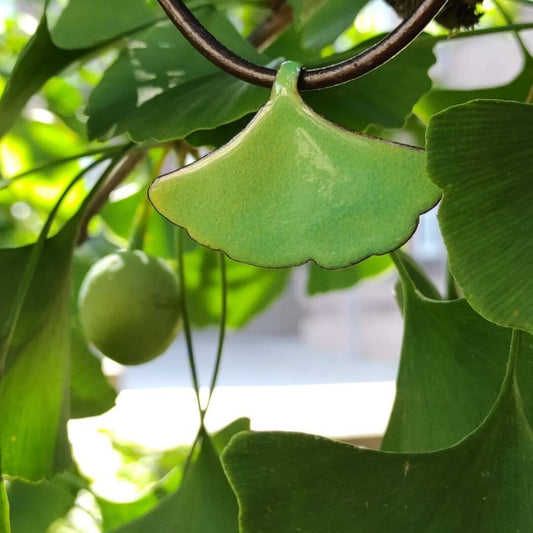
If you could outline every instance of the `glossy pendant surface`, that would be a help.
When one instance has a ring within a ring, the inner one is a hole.
[[[425,170],[425,154],[423,150],[348,131],[337,126],[317,114],[302,101],[297,89],[299,65],[291,61],[281,65],[269,100],[244,130],[226,145],[192,164],[155,180],[149,191],[150,199],[157,210],[174,224],[184,227],[195,240],[208,247],[222,250],[235,260],[266,267],[284,267],[298,265],[311,260],[326,268],[337,268],[358,262],[371,255],[387,253],[404,244],[414,232],[420,215],[435,205],[440,195],[439,189],[428,180]]]

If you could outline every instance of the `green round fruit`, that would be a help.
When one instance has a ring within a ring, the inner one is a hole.
[[[92,266],[82,284],[79,295],[79,304],[81,320],[88,338],[104,355],[124,365],[135,365],[150,361],[165,351],[177,335],[180,323],[179,289],[174,273],[166,263],[139,250],[117,252],[104,257]]]

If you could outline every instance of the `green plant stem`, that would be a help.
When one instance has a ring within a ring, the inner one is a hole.
[[[152,207],[148,197],[148,184],[145,188],[145,192],[144,196],[136,210],[129,240],[129,250],[142,250],[144,247],[144,240],[151,214],[152,214]],[[170,147],[165,147],[161,156],[152,172],[152,176],[155,178],[160,174],[164,163],[167,157]]]
[[[119,152],[130,146],[130,143],[93,149],[85,152],[59,159],[50,162],[22,172],[11,177],[0,179],[0,190],[8,187],[19,180],[27,177],[33,174],[40,172],[86,157],[90,157],[96,155],[105,155],[103,154],[111,155],[114,153]]]
[[[533,29],[533,23],[529,22],[527,23],[514,23],[502,26],[463,31],[455,33],[451,35],[447,34],[426,36],[425,39],[430,39],[435,42],[455,40],[458,39],[474,37],[484,35],[494,34],[508,32],[517,32],[530,29]]]
[[[106,175],[98,183],[86,200],[84,209],[83,218],[80,227],[78,244],[83,242],[88,238],[87,228],[90,221],[102,208],[108,200],[109,195],[133,170],[146,156],[146,150],[136,148],[132,142],[117,156],[116,162],[110,172],[106,172]]]
[[[456,281],[450,269],[449,265],[447,265],[447,271],[446,290],[447,300],[454,300],[460,297],[458,292],[457,287]]]
[[[41,254],[53,222],[62,203],[74,185],[90,170],[103,162],[106,158],[105,156],[92,163],[76,175],[61,194],[51,211],[34,245],[17,291],[15,301],[15,305],[10,309],[10,313],[3,326],[0,336],[0,380],[3,374],[9,348],[21,311]]]
[[[176,228],[175,232],[176,238],[176,244],[178,275],[181,293],[180,303],[187,349],[188,360],[199,412],[201,428],[203,425],[203,410],[201,405],[199,379],[195,360],[192,336],[192,331],[188,312],[187,297],[186,281],[184,264],[183,237],[181,228]]]
[[[507,11],[500,2],[499,0],[494,0],[492,1],[509,26],[514,22],[511,17]],[[532,57],[522,38],[517,30],[513,30],[513,33],[518,44],[525,56],[525,57]]]
[[[533,102],[533,84],[532,84],[529,91],[525,101],[525,103],[529,104]]]
[[[511,343],[508,366],[509,370],[512,374],[512,378],[516,379],[517,369],[517,363],[520,352],[523,334],[522,330],[514,329],[512,331]]]
[[[392,251],[389,255],[393,262],[395,267],[400,275],[401,278],[407,280],[411,281],[411,277],[406,269],[402,260],[398,254],[397,251]]]
[[[194,352],[192,336],[192,329],[188,312],[186,278],[185,274],[184,257],[183,232],[182,228],[175,228],[178,277],[180,285],[181,295],[180,302],[186,343],[188,360],[200,418],[200,432],[204,427],[204,414],[201,403],[199,379]],[[181,169],[185,164],[187,154],[187,150],[184,143],[179,142],[174,145],[178,160],[178,165]]]
[[[226,329],[227,307],[227,284],[225,258],[223,252],[218,252],[219,265],[221,280],[221,311],[219,327],[219,333],[217,351],[216,360],[210,385],[208,398],[204,410],[204,417],[209,407],[214,390],[217,382],[222,356],[224,345]]]
[[[206,433],[204,428],[202,424],[197,432],[195,437],[192,443],[188,454],[183,467],[183,479],[187,475],[194,456],[194,453],[198,444]]]
[[[143,250],[144,246],[144,239],[147,229],[151,213],[151,207],[149,201],[145,198],[143,198],[139,207],[136,211],[133,224],[133,227],[129,241],[129,250]]]
[[[5,483],[2,476],[0,467],[0,533],[11,533],[10,520],[10,510]]]

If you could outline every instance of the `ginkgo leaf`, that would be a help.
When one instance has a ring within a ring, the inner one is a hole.
[[[515,100],[521,102],[526,100],[531,86],[531,82],[533,75],[533,58],[528,55],[524,55],[524,62],[522,70],[514,79],[507,84],[493,87],[474,89],[442,89],[436,88],[425,94],[417,103],[414,109],[417,115],[426,122],[435,114],[448,108],[455,105],[462,104],[475,99],[494,99]]]
[[[10,520],[13,533],[41,533],[46,532],[52,523],[65,516],[74,504],[79,487],[79,482],[72,473],[64,473],[56,476],[51,480],[37,483],[28,482],[18,479],[11,480],[8,489],[8,495],[10,510]]]
[[[9,349],[6,368],[0,387],[0,439],[3,473],[36,481],[63,469],[69,459],[64,454],[66,438],[66,400],[65,391],[68,386],[70,320],[70,272],[72,252],[77,234],[77,218],[58,233],[46,241],[19,317]],[[0,275],[10,283],[4,283],[0,308],[0,316],[6,316],[14,302],[21,275],[29,261],[35,245],[25,247],[0,250]]]
[[[224,466],[239,501],[241,533],[292,533],[298,531],[309,533],[417,533],[484,532],[513,533],[531,531],[533,506],[533,433],[525,415],[515,372],[516,358],[520,351],[520,332],[515,332],[505,379],[493,408],[480,427],[455,446],[434,452],[420,454],[383,452],[360,448],[310,435],[291,433],[241,433],[232,440],[222,456]]]
[[[303,103],[296,87],[299,69],[295,63],[287,62],[280,68],[269,102],[263,107],[245,130],[228,144],[193,164],[157,179],[150,188],[150,198],[156,209],[174,223],[185,228],[195,240],[211,248],[224,250],[233,259],[254,265],[277,268],[302,264],[311,259],[321,266],[335,268],[358,262],[371,255],[383,254],[399,247],[412,235],[420,214],[431,208],[439,199],[439,191],[426,177],[424,152],[418,149],[343,130],[315,113]]]
[[[409,259],[405,254],[395,253],[395,261],[401,276],[403,311],[405,322],[401,358],[396,386],[396,396],[389,423],[380,448],[389,451],[416,452],[432,451],[453,445],[475,429],[487,415],[498,394],[505,372],[507,350],[511,337],[511,330],[497,326],[475,313],[464,299],[445,301],[424,295],[426,287],[424,281],[410,268]],[[531,373],[520,368],[522,379],[532,377]],[[533,352],[527,352],[521,360],[532,357]]]
[[[533,334],[533,142],[533,105],[523,103],[492,100],[478,100],[443,111],[431,119],[427,134],[428,171],[432,180],[443,189],[443,199],[438,216],[441,230],[448,253],[450,268],[471,306],[485,318],[502,326],[520,328]]]
[[[241,431],[249,429],[249,419],[238,419],[227,426],[215,435],[209,436],[203,429],[199,453],[187,471],[178,490],[162,499],[159,505],[146,514],[117,529],[112,533],[137,533],[149,531],[160,533],[238,533],[238,510],[236,500],[222,468],[219,457],[220,449],[224,447],[233,435]]]

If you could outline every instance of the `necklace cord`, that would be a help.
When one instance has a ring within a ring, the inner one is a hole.
[[[328,88],[351,81],[368,73],[379,67],[399,53],[416,38],[439,12],[448,0],[423,0],[409,17],[405,19],[381,41],[359,54],[347,60],[325,67],[310,69],[302,68],[298,86],[300,90],[314,90]],[[207,59],[224,71],[248,83],[269,88],[273,85],[276,75],[276,69],[258,65],[243,58],[228,49],[213,36],[196,18],[187,7],[182,0],[158,0],[166,14],[187,40]]]

